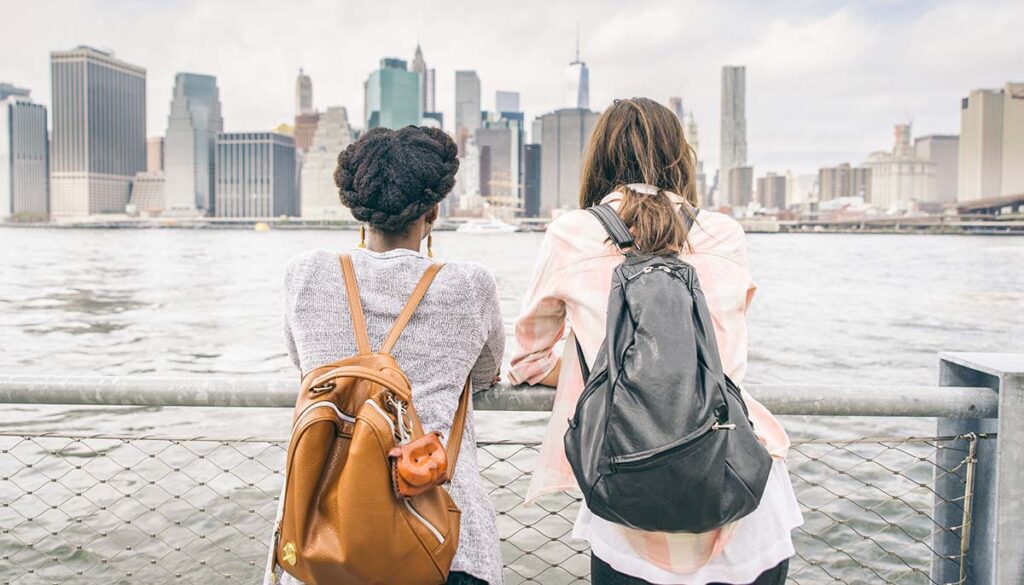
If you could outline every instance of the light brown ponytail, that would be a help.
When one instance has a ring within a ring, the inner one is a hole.
[[[616,190],[624,194],[618,212],[632,233],[636,252],[660,255],[677,255],[682,251],[686,240],[685,226],[677,206],[664,191],[660,190],[656,193],[640,193],[626,186],[621,186]]]
[[[584,209],[598,204],[605,195],[617,190],[624,194],[620,215],[633,232],[638,248],[644,252],[662,255],[681,252],[686,240],[686,228],[681,214],[665,192],[670,191],[681,197],[695,209],[699,204],[697,199],[695,154],[685,138],[679,119],[667,108],[648,98],[618,99],[599,116],[589,141],[582,166],[579,205]],[[659,189],[656,194],[634,192],[624,186],[632,184],[646,184]],[[691,208],[685,208],[683,213],[692,214]]]

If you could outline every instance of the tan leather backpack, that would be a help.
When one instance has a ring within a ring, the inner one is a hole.
[[[284,500],[274,548],[276,565],[309,585],[436,585],[445,584],[458,542],[461,513],[445,489],[438,485],[410,498],[398,497],[390,451],[402,444],[425,436],[413,404],[409,381],[390,352],[442,264],[432,264],[426,271],[378,352],[371,352],[351,259],[345,254],[340,259],[359,354],[311,371],[304,378],[297,402],[287,458]],[[470,393],[467,380],[447,444],[448,468],[442,482],[451,478],[459,452]]]

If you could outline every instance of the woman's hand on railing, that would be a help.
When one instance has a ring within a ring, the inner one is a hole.
[[[562,363],[560,357],[552,369],[543,379],[538,382],[538,384],[553,387],[557,387]]]

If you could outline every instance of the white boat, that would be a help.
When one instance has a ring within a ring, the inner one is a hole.
[[[482,234],[496,234],[516,232],[518,228],[515,226],[493,217],[487,219],[465,221],[455,230],[459,233]]]

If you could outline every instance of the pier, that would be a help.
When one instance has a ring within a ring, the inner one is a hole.
[[[746,388],[777,415],[934,418],[934,433],[924,436],[859,437],[819,436],[795,439],[788,461],[791,475],[806,522],[793,535],[798,554],[791,562],[789,583],[882,583],[987,584],[1024,582],[1024,499],[1019,496],[1024,474],[1024,354],[941,353],[937,380],[921,386],[870,386],[760,385]],[[174,436],[129,432],[95,435],[7,430],[0,432],[0,583],[258,583],[264,569],[286,450],[285,440],[252,434],[232,437]],[[479,442],[477,457],[497,514],[507,583],[588,583],[589,557],[585,544],[569,540],[579,500],[564,494],[546,496],[529,508],[522,504],[538,445],[530,441]],[[25,376],[0,376],[0,404],[107,405],[236,409],[241,422],[246,408],[292,408],[298,384],[294,378],[190,377],[186,378]],[[474,395],[476,410],[543,412],[552,407],[552,389],[500,386]]]

